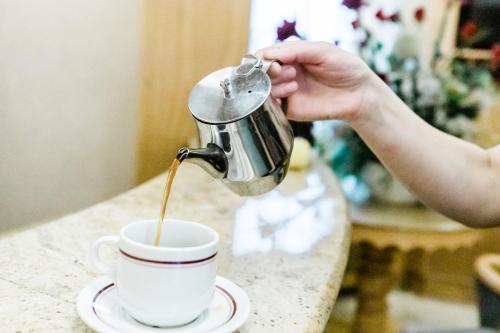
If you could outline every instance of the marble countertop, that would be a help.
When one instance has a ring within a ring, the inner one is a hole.
[[[238,197],[194,165],[182,165],[175,180],[168,216],[205,223],[215,229],[221,236],[218,263],[218,274],[232,280],[244,289],[249,296],[252,308],[250,316],[239,332],[322,332],[338,293],[346,263],[350,239],[350,224],[347,217],[346,205],[334,176],[326,167],[316,162],[308,171],[290,172],[279,189],[260,197],[246,198]],[[75,303],[78,293],[96,277],[89,265],[87,256],[92,242],[103,235],[116,234],[121,227],[130,222],[157,216],[161,198],[164,178],[158,177],[126,193],[82,211],[30,229],[0,237],[0,320],[3,332],[93,332],[78,318]]]

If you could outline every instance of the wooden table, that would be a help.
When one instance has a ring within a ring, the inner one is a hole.
[[[396,263],[401,255],[412,252],[414,267],[412,274],[417,283],[419,278],[418,262],[423,259],[425,254],[440,249],[456,250],[461,247],[471,247],[480,239],[480,232],[465,227],[439,214],[421,206],[391,206],[379,204],[372,204],[364,206],[351,206],[350,214],[353,225],[352,238],[352,243],[360,244],[361,250],[361,264],[358,274],[358,305],[353,328],[353,332],[360,333],[375,333],[396,331],[396,327],[389,321],[386,297],[395,285],[399,278]]]
[[[347,208],[335,178],[329,168],[316,163],[307,171],[289,173],[280,189],[261,197],[243,198],[235,195],[195,165],[182,165],[175,180],[169,210],[169,216],[206,223],[220,234],[220,245],[218,259],[218,274],[232,280],[246,291],[251,301],[251,314],[240,332],[322,332],[335,301],[345,268],[350,242],[350,224],[347,218]],[[91,332],[76,314],[75,301],[78,293],[96,277],[87,264],[87,255],[94,240],[104,235],[116,234],[120,228],[130,222],[157,216],[164,183],[162,176],[104,203],[40,226],[9,234],[0,239],[0,332]]]

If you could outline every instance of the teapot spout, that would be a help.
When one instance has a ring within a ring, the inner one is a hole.
[[[226,177],[228,169],[228,163],[225,152],[217,145],[213,143],[208,143],[206,148],[193,149],[189,148],[182,148],[178,151],[177,158],[180,162],[184,161],[199,165],[203,169],[214,178],[218,179],[222,179]]]

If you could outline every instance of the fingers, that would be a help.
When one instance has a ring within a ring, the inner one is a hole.
[[[285,98],[291,95],[298,90],[298,83],[295,81],[289,81],[291,82],[287,82],[279,84],[278,84],[272,87],[271,91],[272,95],[276,98]]]
[[[273,85],[277,85],[277,84],[294,80],[296,77],[297,73],[296,69],[292,66],[288,65],[285,65],[281,67],[281,72],[277,75],[271,75]]]
[[[278,76],[281,73],[282,67],[279,63],[275,62],[273,63],[272,63],[270,68],[269,68],[267,73],[268,73],[271,78]]]
[[[336,48],[332,44],[324,42],[291,41],[289,42],[285,42],[278,44],[259,50],[256,55],[263,58],[268,59],[278,60],[285,64],[289,64],[295,62],[307,64],[320,64],[324,59],[326,53]]]

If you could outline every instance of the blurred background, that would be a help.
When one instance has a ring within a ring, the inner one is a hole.
[[[500,0],[201,0],[73,0],[62,3],[54,0],[0,0],[0,232],[8,232],[79,210],[123,192],[165,171],[180,146],[186,145],[196,134],[187,105],[187,97],[191,88],[200,78],[219,68],[237,64],[245,54],[284,40],[297,39],[326,41],[359,55],[414,111],[431,124],[447,132],[486,147],[500,143],[500,100],[498,92],[500,75]],[[294,125],[298,134],[308,138],[321,156],[337,175],[349,200],[356,206],[371,201],[386,207],[419,205],[415,198],[390,176],[355,134],[341,123],[333,122]],[[440,247],[426,252],[419,278],[433,282],[418,285],[419,294],[448,302],[431,315],[430,325],[438,321],[436,313],[453,311],[460,314],[465,326],[479,321],[475,302],[473,261],[482,253],[500,253],[500,232],[498,228],[480,232],[479,240],[454,247]],[[338,320],[349,317],[349,290],[356,290],[357,251],[354,245],[344,286],[347,296],[334,313],[341,313],[334,327],[343,327]],[[423,311],[423,317],[413,316],[425,324],[430,311]],[[427,215],[415,214],[415,220],[425,220]],[[436,305],[423,302],[422,310]]]
[[[415,67],[414,57],[418,57],[423,78],[421,84],[436,84],[431,71],[445,77],[446,70],[428,67],[437,57],[445,67],[454,59],[462,59],[469,65],[459,68],[461,76],[450,89],[466,89],[464,95],[474,91],[476,99],[487,99],[473,110],[473,122],[464,125],[463,119],[443,118],[437,126],[446,127],[445,120],[453,120],[449,128],[459,135],[470,137],[484,145],[491,145],[498,141],[498,119],[491,116],[496,104],[494,91],[494,82],[485,71],[498,75],[499,50],[498,41],[498,1],[398,0],[368,1],[314,0],[164,1],[112,0],[106,2],[74,0],[63,6],[52,0],[0,0],[0,13],[0,231],[47,219],[85,207],[121,192],[164,171],[179,146],[185,143],[196,134],[185,102],[190,89],[201,77],[218,68],[238,63],[241,55],[286,39],[322,40],[359,54],[392,85],[396,84]],[[333,151],[321,141],[329,140],[331,124],[324,124],[315,129],[318,147]],[[472,88],[461,84],[467,75],[479,82]],[[469,128],[474,122],[487,128],[473,133]],[[437,96],[425,96],[429,105],[437,100]]]

